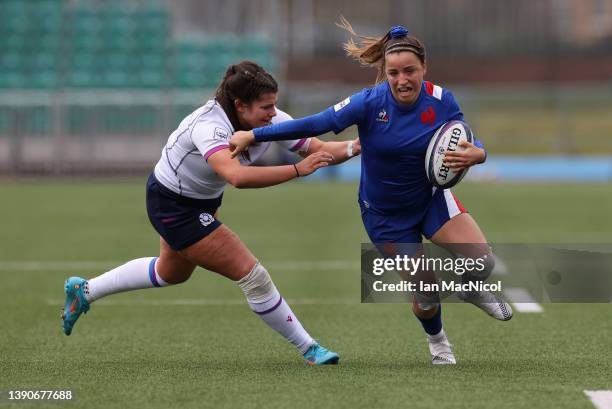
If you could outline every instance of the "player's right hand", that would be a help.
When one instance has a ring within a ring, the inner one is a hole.
[[[240,152],[247,150],[250,145],[255,141],[255,137],[253,131],[238,131],[234,133],[229,142],[231,155],[232,158],[236,157]]]
[[[300,176],[305,176],[309,175],[319,168],[327,166],[332,162],[333,162],[334,158],[330,153],[324,151],[320,151],[310,155],[295,165],[298,171]]]
[[[484,149],[478,148],[473,144],[464,140],[459,142],[459,147],[464,148],[460,151],[446,151],[443,163],[455,172],[458,172],[469,167],[483,162],[486,157]]]

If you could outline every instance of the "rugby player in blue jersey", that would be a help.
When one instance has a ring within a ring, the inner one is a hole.
[[[276,140],[287,140],[320,135],[330,131],[337,133],[352,125],[357,125],[362,150],[359,201],[363,223],[372,242],[376,244],[395,243],[421,243],[422,236],[462,257],[486,259],[486,268],[478,279],[484,279],[493,269],[494,259],[485,237],[475,221],[450,191],[433,187],[426,177],[424,162],[429,141],[436,130],[449,120],[463,120],[463,115],[451,92],[424,79],[427,68],[424,44],[401,26],[392,27],[382,38],[366,37],[356,34],[348,21],[343,19],[340,26],[362,40],[360,45],[351,39],[343,45],[348,54],[362,64],[377,68],[378,74],[375,86],[358,92],[320,113],[307,117],[247,131],[235,132],[230,142],[233,156],[246,149],[250,144]],[[442,327],[441,306],[437,300],[415,299],[412,308],[427,334],[433,364],[456,364],[455,356]],[[460,298],[477,306],[495,318],[506,321],[512,317],[511,307],[491,292],[461,292]],[[484,162],[487,154],[477,139],[474,144],[462,142],[463,151],[446,154],[445,161],[450,168],[458,170]]]

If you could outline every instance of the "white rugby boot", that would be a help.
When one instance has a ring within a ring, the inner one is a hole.
[[[434,336],[428,335],[428,339],[429,349],[432,356],[432,364],[437,365],[452,365],[456,364],[456,360],[452,348],[452,346],[449,342],[443,330],[440,333]]]
[[[484,311],[489,315],[497,320],[506,321],[510,320],[513,315],[513,311],[510,305],[494,294],[488,291],[474,291],[466,292],[462,291],[457,294],[459,298],[465,302],[471,303]]]

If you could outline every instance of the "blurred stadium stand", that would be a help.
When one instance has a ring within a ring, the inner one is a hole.
[[[184,0],[180,2],[132,0],[0,0],[0,173],[143,172],[154,163],[167,136],[180,119],[212,95],[228,64],[250,58],[272,71],[281,83],[280,106],[295,116],[316,112],[372,82],[374,74],[343,57],[340,45],[348,36],[334,25],[341,13],[350,19],[359,33],[378,35],[391,24],[405,24],[428,45],[429,79],[453,89],[472,125],[494,153],[519,154],[612,154],[611,130],[612,94],[612,0],[514,0],[428,0],[363,2],[343,0]]]

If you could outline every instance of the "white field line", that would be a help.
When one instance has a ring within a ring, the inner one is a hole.
[[[54,271],[74,272],[83,271],[98,271],[102,272],[124,263],[126,261],[39,261],[31,260],[29,261],[0,261],[0,272],[18,271],[23,272]],[[360,262],[345,260],[326,260],[310,261],[272,261],[266,263],[267,268],[271,270],[293,271],[316,270],[324,271],[329,270],[353,270],[360,271]],[[110,306],[119,305],[127,306],[132,305],[186,306],[195,305],[228,306],[245,304],[242,300],[224,299],[213,300],[199,299],[180,299],[178,300],[136,300],[116,301],[102,300],[97,303]],[[540,313],[544,311],[541,305],[535,302],[512,302],[512,300],[529,300],[530,296],[524,288],[510,288],[503,291],[518,312],[533,313]],[[289,303],[297,305],[340,305],[356,304],[360,302],[349,299],[295,299]],[[48,304],[53,305],[62,304],[63,300],[47,300]],[[504,274],[505,267],[497,273]]]
[[[104,299],[95,302],[95,305],[106,306],[221,306],[225,307],[238,306],[248,306],[246,300],[239,298],[235,299],[189,299],[159,300],[137,299],[115,300]],[[297,298],[295,299],[286,299],[287,303],[291,305],[355,305],[360,304],[360,299],[340,298],[327,298],[323,299],[311,298]],[[53,306],[60,306],[64,304],[64,299],[46,299],[47,304]]]
[[[503,292],[507,299],[512,305],[516,311],[523,313],[542,313],[543,309],[541,305],[534,300],[526,289],[522,288],[507,288],[503,290]]]
[[[590,399],[594,406],[598,409],[612,409],[612,391],[608,390],[604,390],[592,391],[584,390],[584,392]]]
[[[102,272],[123,264],[128,261],[55,261],[33,261],[0,261],[0,271],[16,271],[27,272],[50,271],[63,271],[67,272],[90,271],[98,270]],[[360,261],[338,260],[319,260],[317,261],[271,261],[263,264],[270,270],[282,270],[286,271],[305,270],[355,270],[360,271]]]

